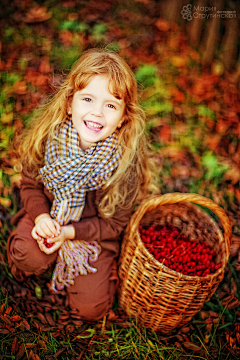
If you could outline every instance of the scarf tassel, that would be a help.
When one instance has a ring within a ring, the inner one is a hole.
[[[100,245],[95,241],[89,243],[85,241],[81,240],[66,240],[61,247],[58,253],[57,263],[53,273],[51,288],[54,292],[62,290],[64,286],[68,287],[74,284],[74,279],[79,275],[86,275],[89,273],[94,273],[98,270],[91,266],[88,262],[95,262],[98,258],[101,251]]]

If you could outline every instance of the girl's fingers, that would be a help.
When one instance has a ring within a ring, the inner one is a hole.
[[[61,226],[58,222],[54,220],[54,222],[58,235],[60,234],[61,230]]]
[[[58,237],[57,235],[57,237],[53,237],[47,238],[47,243],[54,243],[58,241],[59,240]]]
[[[58,233],[60,229],[57,225],[59,225],[58,223],[51,219],[48,219],[50,220],[46,222],[47,229],[51,232],[47,234],[50,236],[57,236]]]
[[[31,233],[32,237],[36,240],[41,240],[41,238],[36,232],[36,231],[35,227],[34,227]]]
[[[45,238],[48,237],[55,236],[56,232],[56,230],[54,226],[53,225],[54,232],[49,228],[48,224],[44,223],[40,223],[42,224],[37,224],[36,226],[36,230],[39,235]]]
[[[36,232],[40,237],[45,238],[51,236],[51,234],[48,230],[47,232],[46,229],[42,229],[40,226],[36,225],[35,230],[36,228]]]
[[[38,239],[38,237],[35,231],[35,228],[33,228],[31,232],[32,237],[36,240]]]
[[[43,243],[43,242],[42,238],[41,240],[36,241],[38,242],[39,249],[43,252],[45,252],[45,247]]]

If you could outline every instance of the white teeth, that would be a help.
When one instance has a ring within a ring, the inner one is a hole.
[[[99,129],[103,127],[99,124],[95,124],[97,123],[86,121],[88,122],[86,122],[88,126],[94,128]]]

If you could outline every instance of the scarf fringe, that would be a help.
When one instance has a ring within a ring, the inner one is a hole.
[[[101,251],[100,245],[95,241],[89,243],[85,241],[81,240],[66,240],[63,244],[59,250],[58,254],[57,263],[53,273],[51,288],[54,292],[59,292],[57,291],[63,290],[64,286],[68,287],[74,284],[74,279],[79,275],[86,275],[89,273],[95,273],[97,269],[89,265],[89,262],[95,262],[98,258]]]

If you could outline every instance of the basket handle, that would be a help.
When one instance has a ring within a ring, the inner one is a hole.
[[[197,194],[189,193],[167,193],[169,194],[160,195],[149,199],[145,201],[142,205],[138,207],[136,211],[133,215],[130,221],[129,227],[130,229],[130,233],[134,233],[138,227],[139,223],[146,212],[153,210],[157,207],[161,205],[170,204],[174,204],[180,202],[189,202],[194,203],[205,206],[214,212],[218,216],[221,221],[224,231],[224,237],[223,241],[225,241],[226,255],[228,260],[230,251],[231,239],[232,234],[232,230],[229,219],[223,209],[214,202],[207,198]]]

